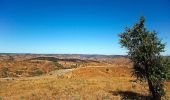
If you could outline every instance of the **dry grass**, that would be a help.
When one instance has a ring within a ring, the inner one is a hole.
[[[0,64],[0,75],[1,79],[3,77],[26,77],[35,76],[39,74],[43,74],[48,73],[51,71],[55,70],[53,63],[52,63],[48,61],[1,61]]]
[[[55,100],[119,100],[123,99],[127,100],[135,100],[133,99],[142,100],[149,99],[150,97],[149,98],[148,88],[146,83],[141,84],[134,82],[135,78],[131,77],[131,72],[132,70],[130,64],[117,64],[117,63],[110,65],[112,64],[102,64],[88,63],[90,64],[83,67],[78,68],[73,71],[60,76],[55,75],[46,75],[34,77],[24,77],[18,78],[12,79],[14,78],[8,78],[6,79],[0,78],[0,100]],[[18,62],[18,64],[11,65],[9,69],[13,66],[19,66],[15,68],[18,70],[22,69],[24,65],[29,66],[28,69],[32,70],[32,68],[36,67],[36,66],[36,62],[34,66],[33,63],[27,64],[29,63],[26,64],[22,62]],[[44,71],[49,65],[50,67],[50,62],[46,61],[42,61],[40,65],[37,65],[40,68],[45,68]],[[166,82],[165,84],[168,92],[167,91],[167,96],[170,96],[170,82]],[[1,61],[0,66],[2,66],[2,62]],[[60,62],[64,64],[66,63],[64,62]],[[65,64],[69,64],[71,63],[67,63]],[[41,65],[44,65],[44,67],[42,66]]]
[[[125,95],[129,93],[133,96],[134,94],[132,93],[135,93],[135,98],[136,96],[140,96],[143,98],[147,97],[148,94],[147,89],[148,91],[146,84],[138,84],[134,82],[133,83],[134,78],[128,76],[129,69],[126,73],[125,71],[125,76],[120,75],[116,74],[118,70],[119,69],[116,67],[109,68],[110,72],[109,73],[105,72],[107,67],[98,67],[94,68],[96,69],[95,71],[93,67],[88,67],[86,68],[80,68],[63,76],[58,77],[51,75],[53,76],[45,76],[33,78],[20,78],[12,80],[13,79],[6,79],[8,80],[1,79],[0,84],[1,82],[0,89],[0,97],[6,100],[12,100],[10,99],[17,100],[23,99],[30,100],[46,100],[50,99],[55,100],[95,100],[119,100],[122,98],[123,94]],[[89,76],[88,75],[89,73],[93,73]],[[123,70],[123,68],[120,68],[119,70]],[[101,73],[102,71],[106,74]],[[127,68],[126,66],[124,69]],[[84,74],[86,75],[81,75]]]
[[[71,77],[81,77],[86,78],[97,77],[101,77],[99,76],[103,77],[107,77],[105,78],[110,77],[131,77],[131,73],[132,69],[130,67],[124,66],[112,66],[114,65],[106,67],[100,66],[90,66],[82,68],[80,68],[70,73],[66,74],[66,76],[68,75],[69,77],[69,74],[73,76]]]
[[[72,100],[82,100],[80,99],[89,100],[93,100],[97,99],[101,100],[106,99],[120,99],[120,95],[113,95],[114,90],[115,91],[132,91],[146,95],[147,93],[147,87],[146,89],[142,86],[140,84],[136,84],[129,81],[129,80],[133,80],[133,78],[119,77],[110,78],[102,77],[88,78],[90,79],[82,78],[78,78],[52,77],[48,76],[50,77],[44,77],[37,79],[28,79],[28,78],[12,80],[1,80],[1,85],[0,94],[1,98],[7,99],[8,100],[13,99],[17,100],[20,99],[35,100],[40,99],[45,100],[49,99]]]

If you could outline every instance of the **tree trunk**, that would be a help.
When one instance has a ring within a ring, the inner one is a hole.
[[[149,91],[150,91],[152,95],[152,99],[155,100],[161,100],[161,95],[160,94],[156,92],[150,79],[148,78]]]
[[[146,71],[146,75],[148,83],[150,93],[152,94],[152,100],[161,100],[161,95],[156,91],[154,85],[153,87],[153,82],[150,80],[149,75],[149,69],[148,64],[145,64]]]

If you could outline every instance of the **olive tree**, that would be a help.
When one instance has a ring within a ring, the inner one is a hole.
[[[152,93],[152,98],[155,100],[160,100],[163,95],[165,95],[164,83],[168,78],[169,76],[168,69],[170,65],[169,61],[162,56],[161,57],[161,52],[164,52],[165,46],[165,45],[158,37],[156,32],[147,30],[144,25],[145,20],[144,17],[141,17],[139,22],[135,24],[134,25],[132,28],[126,28],[125,32],[119,34],[120,40],[120,44],[128,50],[128,56],[133,63],[133,68],[132,75],[136,77],[138,81],[146,81],[148,84],[151,95]]]

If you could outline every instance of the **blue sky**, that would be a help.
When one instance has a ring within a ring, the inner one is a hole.
[[[163,54],[170,54],[170,0],[0,0],[0,52],[3,53],[52,53],[75,54],[126,54],[126,50],[122,48],[119,44],[119,39],[118,34],[124,31],[125,27],[130,27],[138,20],[141,15],[146,17],[146,27],[151,30],[156,30],[159,36],[163,41],[167,43],[166,52]]]

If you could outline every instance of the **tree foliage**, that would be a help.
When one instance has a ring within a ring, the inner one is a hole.
[[[144,17],[141,17],[139,23],[133,24],[135,25],[131,28],[126,28],[125,32],[124,32],[119,35],[120,37],[120,44],[128,50],[128,55],[131,60],[132,61],[134,66],[132,74],[133,75],[139,80],[142,81],[144,80],[148,82],[149,87],[150,91],[152,94],[153,98],[159,100],[165,93],[163,82],[168,79],[169,75],[169,74],[168,70],[170,65],[169,61],[162,56],[161,57],[161,52],[164,52],[165,46],[165,45],[158,37],[156,32],[147,30],[144,25],[145,20]]]

